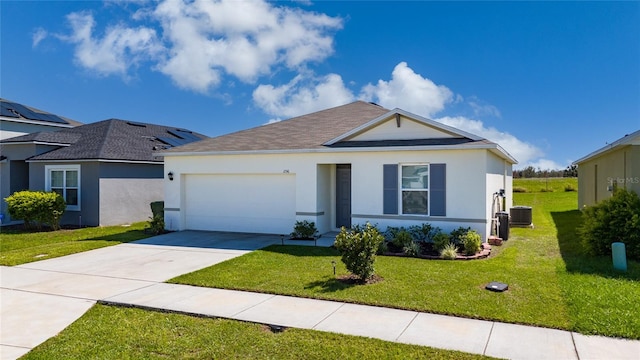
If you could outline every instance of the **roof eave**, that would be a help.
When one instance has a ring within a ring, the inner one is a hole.
[[[630,145],[635,139],[640,138],[640,129],[619,139],[610,144],[605,145],[605,146],[573,162],[572,161],[572,165],[578,165],[587,161],[591,159],[602,155],[608,152],[624,146]]]
[[[1,116],[0,120],[12,122],[22,123],[36,125],[40,125],[52,127],[67,128],[71,128],[76,127],[76,125],[70,124],[65,124],[50,122],[42,121],[27,119],[23,119],[13,118]],[[65,119],[65,121],[69,121],[67,120]]]
[[[280,154],[313,153],[328,153],[351,152],[374,152],[397,151],[426,151],[449,150],[471,150],[484,149],[492,151],[504,159],[514,164],[518,163],[516,159],[495,143],[479,143],[481,144],[453,145],[406,146],[403,146],[355,148],[319,148],[297,149],[252,150],[218,151],[200,151],[178,152],[158,152],[153,154],[156,156],[173,157],[192,156],[230,155],[257,155]]]

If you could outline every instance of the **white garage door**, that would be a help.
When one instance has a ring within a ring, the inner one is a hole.
[[[256,174],[246,175],[187,175],[184,182],[185,216],[186,229],[199,230],[287,234],[292,231],[295,220],[295,175],[272,175]]]

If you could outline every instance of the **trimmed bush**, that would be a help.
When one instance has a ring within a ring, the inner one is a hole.
[[[18,219],[23,220],[26,228],[32,228],[34,225],[37,229],[41,229],[42,225],[48,225],[54,230],[60,229],[59,221],[63,214],[66,208],[65,200],[58,194],[54,192],[32,191],[19,191],[4,199],[8,205],[8,212],[13,219]]]
[[[585,208],[583,212],[583,224],[577,229],[586,250],[593,255],[611,255],[611,242],[624,242],[628,258],[640,261],[640,199],[636,193],[622,189],[616,189],[612,197],[602,201],[598,204]]]
[[[446,233],[440,232],[439,232],[433,237],[434,247],[437,251],[439,251],[443,250],[446,246],[450,244],[450,235]]]
[[[407,231],[411,234],[412,238],[416,241],[431,242],[433,241],[433,237],[439,230],[439,228],[435,227],[428,223],[424,223],[419,225],[410,226]]]
[[[154,218],[158,215],[164,217],[164,201],[155,201],[150,203],[150,205],[152,213],[152,218]]]
[[[565,184],[564,191],[567,192],[574,192],[578,190],[572,185],[570,184],[567,184],[566,186]]]
[[[398,232],[395,237],[392,241],[393,245],[398,248],[403,248],[407,246],[414,241],[413,240],[413,239],[409,233],[409,232],[403,230],[399,232]]]
[[[458,227],[458,228],[452,231],[450,235],[451,235],[451,239],[450,240],[454,245],[459,246],[462,244],[462,237],[472,229],[469,227]]]
[[[513,187],[512,191],[515,193],[525,193],[529,191],[524,187]]]
[[[341,254],[341,259],[348,271],[364,281],[372,277],[374,273],[374,265],[376,253],[379,249],[380,243],[384,241],[384,238],[375,227],[367,223],[361,231],[348,230],[342,227],[340,232],[336,237],[335,246]]]
[[[314,239],[318,232],[314,222],[307,221],[306,219],[302,221],[296,221],[293,232],[290,235],[291,238],[296,239]]]
[[[475,231],[476,230],[472,230],[467,232],[461,236],[461,243],[463,247],[465,255],[473,255],[480,251],[481,247],[481,243],[482,243],[480,234]]]

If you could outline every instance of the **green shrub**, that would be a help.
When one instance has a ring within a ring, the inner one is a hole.
[[[456,259],[457,255],[458,248],[452,243],[448,243],[440,252],[440,255],[443,259],[448,260],[452,260]]]
[[[574,192],[578,190],[572,185],[570,184],[567,184],[566,186],[565,184],[564,191],[567,192]]]
[[[616,189],[611,198],[602,201],[598,204],[585,208],[583,212],[583,222],[578,231],[583,244],[589,253],[596,255],[610,255],[612,242],[625,242],[627,256],[640,262],[640,199],[636,193],[622,189]]]
[[[383,234],[384,237],[386,241],[392,242],[401,231],[407,231],[402,227],[394,227],[391,226],[387,227]]]
[[[482,243],[480,234],[475,231],[476,230],[472,230],[467,232],[461,236],[461,243],[463,247],[465,255],[472,255],[477,253],[481,248],[481,243]]]
[[[420,225],[416,225],[409,227],[407,231],[411,234],[412,238],[416,241],[431,242],[433,241],[433,237],[439,230],[439,228],[435,227],[428,223],[424,223]]]
[[[541,192],[545,193],[546,192],[554,192],[554,189],[552,188],[541,188],[540,191]]]
[[[156,217],[158,215],[164,217],[164,201],[155,201],[150,203],[150,205],[152,213],[152,218]]]
[[[440,232],[439,232],[433,237],[434,247],[437,251],[440,251],[450,244],[450,235],[446,233]]]
[[[381,241],[376,252],[377,255],[380,255],[385,253],[389,251],[387,243],[385,240]]]
[[[414,257],[417,257],[420,253],[421,249],[419,244],[416,242],[411,241],[411,242],[404,246],[403,248],[403,252],[407,255]]]
[[[337,236],[334,245],[341,254],[341,259],[348,271],[365,281],[373,276],[374,272],[374,268],[375,256],[380,244],[385,240],[375,227],[367,223],[362,231],[358,231],[348,230],[342,227],[340,232]]]
[[[306,219],[302,221],[296,221],[293,232],[290,234],[291,238],[298,239],[314,239],[318,232],[314,222],[307,221]]]
[[[398,232],[395,237],[392,241],[393,245],[397,247],[398,248],[403,248],[413,242],[413,240],[410,234],[405,230],[401,230],[403,231]]]
[[[451,238],[450,240],[454,245],[459,246],[462,244],[462,236],[464,236],[467,232],[471,231],[471,227],[458,227],[458,228],[452,231],[451,234]]]
[[[54,231],[60,229],[59,221],[65,211],[66,205],[62,196],[54,192],[32,191],[19,191],[4,199],[8,205],[8,212],[13,219],[18,219],[23,220],[26,228],[30,228],[35,225],[39,230],[45,224],[49,225]]]
[[[148,225],[149,225],[147,229],[149,229],[151,233],[155,234],[153,235],[158,235],[162,234],[166,232],[165,227],[164,216],[159,214],[155,214],[150,220]]]
[[[529,191],[524,187],[513,187],[512,191],[515,193],[525,193]]]

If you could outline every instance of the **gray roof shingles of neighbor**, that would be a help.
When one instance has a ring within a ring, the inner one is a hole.
[[[44,132],[25,135],[3,140],[0,143],[5,145],[21,142],[37,142],[47,144],[63,144],[67,145],[34,157],[29,160],[100,160],[139,161],[162,162],[162,157],[153,155],[155,151],[166,149],[178,143],[185,143],[207,139],[204,135],[173,127],[127,121],[116,119],[111,119],[53,132]]]

